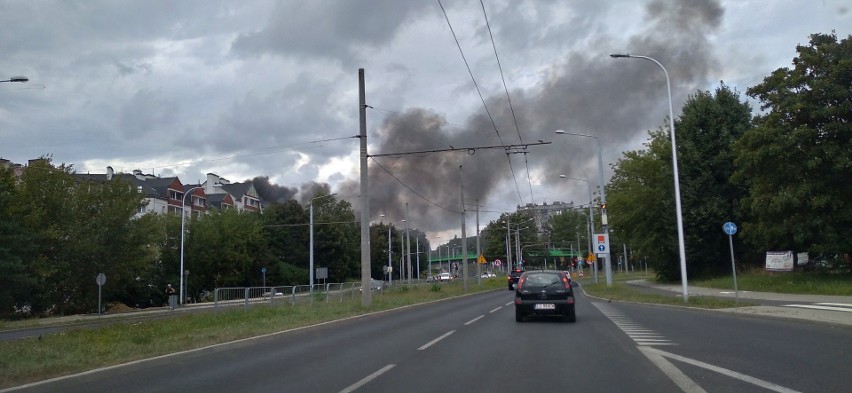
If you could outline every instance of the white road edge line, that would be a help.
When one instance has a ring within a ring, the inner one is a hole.
[[[455,330],[452,330],[448,332],[424,345],[417,349],[420,351],[424,350],[431,346],[455,332]]]
[[[798,391],[791,389],[766,381],[727,369],[671,353],[666,352],[652,347],[640,347],[644,354],[651,353],[676,360],[712,371],[719,373],[723,375],[756,385],[772,391],[783,393],[799,393]]]
[[[340,391],[340,393],[349,393],[354,391],[386,372],[396,366],[393,364],[389,364],[379,370],[350,386]]]
[[[485,317],[485,315],[481,315],[463,324],[465,325],[469,325],[475,322],[480,319]]]

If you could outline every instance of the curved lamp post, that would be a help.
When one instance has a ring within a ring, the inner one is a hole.
[[[313,289],[315,277],[314,260],[314,234],[313,211],[313,200],[336,196],[336,192],[332,194],[315,197],[311,199],[309,204],[310,216],[309,227],[310,225],[310,234],[309,257],[310,280],[309,284],[310,288],[310,293],[313,294]]]
[[[669,103],[672,155],[674,186],[679,247],[680,264],[682,287],[682,295],[685,302],[688,302],[688,291],[685,248],[682,212],[681,196],[679,182],[679,175],[677,158],[676,137],[673,119],[673,112],[670,82],[669,76],[665,67],[658,61],[650,57],[644,56],[625,54],[611,54],[611,58],[636,58],[651,61],[658,65],[662,70],[666,78],[667,90]]]
[[[185,296],[184,279],[184,249],[185,227],[185,214],[186,196],[191,195],[193,191],[197,189],[202,188],[202,186],[197,186],[191,188],[185,192],[182,198],[181,209],[181,238],[180,261],[180,283],[179,290],[180,296],[178,304],[181,305],[184,303]]]
[[[607,219],[606,199],[605,188],[601,143],[599,138],[591,135],[568,132],[563,130],[555,130],[556,135],[557,134],[579,136],[581,137],[592,138],[596,140],[598,148],[598,159],[599,181],[601,200],[601,221],[602,229],[608,240],[609,234]],[[611,254],[607,251],[604,264],[607,286],[612,286],[612,273],[610,257]]]
[[[29,81],[28,77],[24,76],[14,76],[7,80],[0,80],[0,83],[8,82],[11,83],[25,83]]]

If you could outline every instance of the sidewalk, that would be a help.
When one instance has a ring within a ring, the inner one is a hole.
[[[716,310],[721,312],[725,312],[766,316],[807,320],[819,322],[833,323],[852,326],[852,296],[809,295],[805,294],[788,294],[764,292],[738,291],[738,298],[751,303],[762,301],[780,302],[785,303],[780,305],[771,305],[749,306]],[[710,296],[723,298],[734,299],[735,295],[733,290],[688,286],[688,292],[690,296]],[[683,290],[681,285],[658,284],[645,280],[630,280],[626,284],[653,288],[670,292],[679,297]]]

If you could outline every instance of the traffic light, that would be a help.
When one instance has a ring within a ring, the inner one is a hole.
[[[601,207],[602,210],[606,210],[607,206],[607,204],[605,203],[601,203],[600,207]]]

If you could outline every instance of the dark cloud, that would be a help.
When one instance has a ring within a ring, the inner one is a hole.
[[[477,151],[472,156],[467,151],[376,158],[370,165],[371,213],[402,217],[407,202],[414,222],[425,227],[439,230],[458,227],[460,171],[458,165],[463,165],[466,203],[478,199],[485,206],[507,196],[519,205],[542,202],[541,197],[530,191],[527,167],[556,183],[559,174],[590,179],[597,184],[597,144],[589,138],[554,135],[556,129],[599,137],[608,164],[614,162],[625,144],[648,129],[662,124],[668,108],[663,73],[636,59],[611,59],[608,54],[622,50],[666,59],[670,72],[678,77],[674,82],[683,97],[705,81],[714,62],[707,37],[719,26],[722,10],[716,2],[661,0],[647,5],[648,28],[630,40],[629,48],[618,48],[607,38],[600,38],[597,43],[598,52],[572,52],[547,72],[534,89],[510,91],[514,111],[514,117],[505,95],[496,94],[486,100],[490,115],[482,111],[469,117],[463,130],[449,126],[443,117],[429,110],[413,109],[387,118],[377,130],[375,139],[380,141],[376,154],[399,153],[443,148],[519,144],[540,141],[553,141],[553,145],[528,147],[527,154],[507,155],[503,149]],[[359,181],[354,179],[341,185],[344,193],[357,195]],[[586,185],[572,184],[578,196],[587,196]],[[406,188],[400,182],[415,190],[421,197]]]

